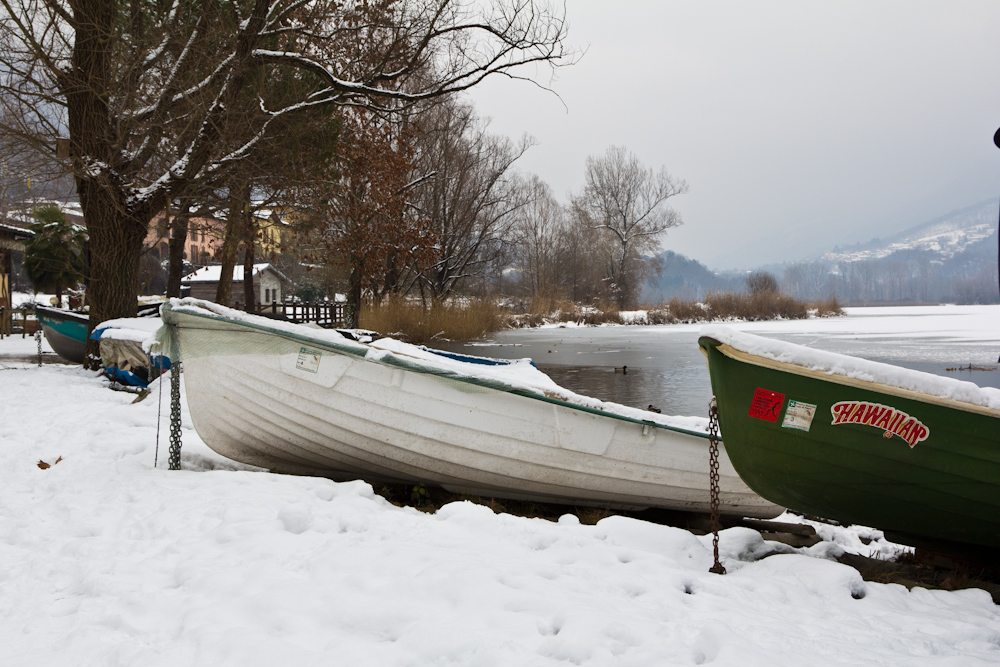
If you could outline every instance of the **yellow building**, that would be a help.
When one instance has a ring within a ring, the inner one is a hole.
[[[277,210],[271,209],[260,209],[254,213],[257,245],[255,256],[263,258],[269,258],[290,250],[294,247],[294,243],[291,222]]]

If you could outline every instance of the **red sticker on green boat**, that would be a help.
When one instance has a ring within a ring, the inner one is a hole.
[[[777,422],[786,395],[761,388],[757,388],[754,393],[749,413],[749,417],[760,419],[771,422]]]
[[[912,448],[918,443],[927,439],[930,433],[930,429],[917,419],[900,410],[889,406],[861,401],[841,401],[832,406],[833,425],[850,424],[859,424],[874,427],[884,431],[883,437],[890,438],[895,435],[901,438]]]

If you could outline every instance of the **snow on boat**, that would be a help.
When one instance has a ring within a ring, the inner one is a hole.
[[[528,360],[509,362],[441,353],[383,338],[367,345],[337,333],[253,316],[199,300],[169,300],[160,313],[165,327],[157,334],[172,360],[182,360],[190,414],[200,436],[212,449],[229,458],[278,471],[350,479],[437,484],[451,491],[498,497],[625,508],[659,507],[687,511],[710,511],[707,420],[695,417],[673,418],[575,395],[555,385]],[[725,514],[772,518],[783,510],[755,494],[738,478],[723,451],[720,468],[721,508]]]
[[[146,388],[150,382],[171,367],[170,359],[160,355],[151,355],[144,348],[145,341],[151,339],[162,324],[159,317],[148,317],[126,318],[105,321],[98,325],[90,335],[91,339],[99,341],[99,350],[105,374],[112,380],[127,386]]]
[[[966,382],[754,336],[719,326],[703,327],[699,342],[708,359],[723,438],[734,467],[749,486],[769,500],[795,510],[843,522],[875,526],[895,541],[938,551],[969,553],[1000,546],[1000,391]]]
[[[87,313],[47,307],[35,305],[36,315],[48,343],[59,356],[72,363],[80,364],[84,363],[86,344],[88,339],[89,317]],[[132,322],[129,327],[135,330],[149,331],[150,327],[135,323],[139,318],[127,318],[125,319],[102,323],[94,332],[116,328],[121,328],[124,323]],[[157,313],[159,307],[159,303],[139,304],[138,313],[144,320]],[[145,337],[153,335],[146,332]],[[100,341],[100,335],[95,338]]]

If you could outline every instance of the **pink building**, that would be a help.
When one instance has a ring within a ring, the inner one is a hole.
[[[184,258],[195,264],[203,265],[218,259],[217,255],[221,250],[224,228],[224,223],[211,218],[192,218],[189,222],[188,233],[184,251]],[[161,213],[151,221],[145,242],[145,246],[151,249],[155,257],[161,260],[166,259],[169,253],[166,216]]]

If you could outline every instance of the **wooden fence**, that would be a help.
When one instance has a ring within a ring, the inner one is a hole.
[[[37,319],[29,319],[28,315],[33,314],[33,309],[29,308],[11,308],[0,306],[0,338],[17,333],[21,333],[22,338],[35,333],[39,327]]]
[[[315,323],[324,328],[344,327],[345,323],[345,304],[337,302],[273,302],[269,304],[261,304],[258,308],[257,313],[265,316],[270,315],[280,316],[289,321],[296,323]]]

